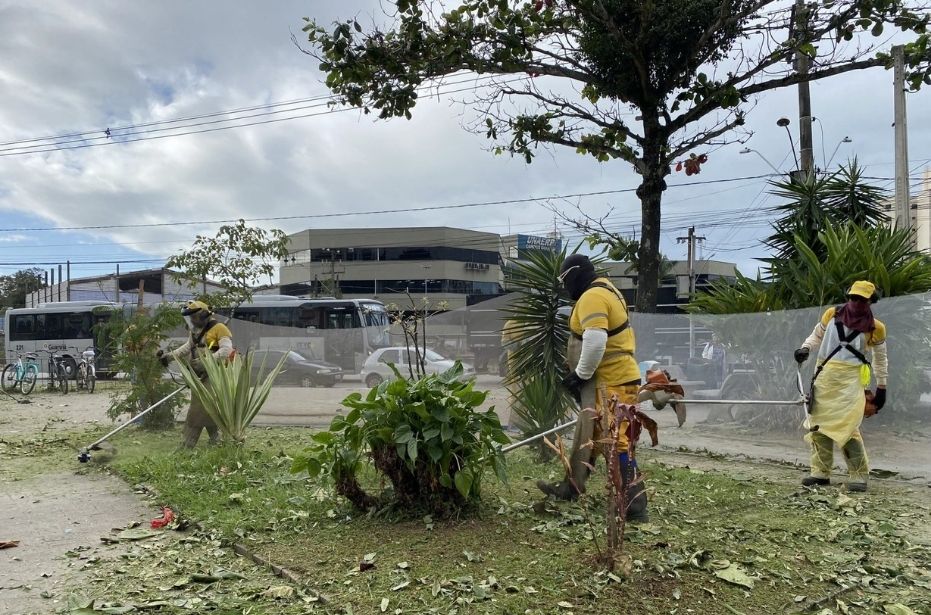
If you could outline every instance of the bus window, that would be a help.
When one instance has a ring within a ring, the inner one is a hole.
[[[311,308],[301,308],[301,309],[298,315],[298,326],[305,329],[309,327],[320,329],[324,326],[323,320],[324,308],[316,307]]]
[[[35,315],[29,315],[13,315],[11,319],[10,330],[10,337],[11,341],[35,340]]]
[[[240,309],[235,309],[235,318],[241,320],[252,322],[260,322],[259,309]]]
[[[91,339],[91,323],[92,315],[89,313],[74,312],[62,314],[62,320],[61,335],[62,339]]]
[[[275,307],[273,308],[266,308],[267,314],[267,319],[265,324],[276,326],[280,326],[289,327],[293,326],[292,309],[285,307]]]
[[[61,314],[55,313],[49,313],[45,314],[36,314],[36,339],[47,340],[58,340],[62,339],[61,322]]]
[[[354,309],[348,308],[331,308],[326,315],[327,319],[326,326],[327,329],[343,329],[358,328],[360,324]]]

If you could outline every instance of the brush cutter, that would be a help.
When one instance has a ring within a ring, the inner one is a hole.
[[[809,396],[805,392],[799,365],[797,368],[797,384],[800,396],[797,400],[734,400],[712,399],[674,399],[671,403],[684,403],[723,405],[767,405],[790,406],[805,406],[806,414],[810,412],[809,403]],[[556,427],[521,441],[514,443],[502,448],[502,452],[505,453],[534,442],[546,436],[563,430],[574,425],[578,422],[577,418],[568,421]]]
[[[186,385],[182,385],[173,392],[159,400],[149,407],[114,429],[102,437],[81,450],[78,456],[78,462],[85,463],[91,459],[90,451],[101,450],[101,444],[130,425],[168,400],[187,388]]]

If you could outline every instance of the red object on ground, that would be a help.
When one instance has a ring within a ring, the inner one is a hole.
[[[174,521],[175,516],[171,508],[167,507],[163,507],[163,512],[162,517],[156,518],[151,521],[151,528],[156,529],[162,528],[168,525]]]

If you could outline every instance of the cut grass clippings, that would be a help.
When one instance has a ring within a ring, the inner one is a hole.
[[[594,479],[580,504],[549,503],[540,514],[532,506],[541,500],[533,484],[537,478],[555,478],[561,468],[555,463],[540,465],[524,450],[509,456],[510,485],[485,482],[481,509],[464,518],[441,521],[391,510],[361,515],[317,483],[289,473],[290,456],[307,442],[310,431],[301,429],[253,429],[244,447],[201,448],[192,453],[175,451],[177,435],[132,434],[138,445],[120,450],[111,466],[131,483],[144,483],[158,494],[158,503],[172,506],[183,518],[198,521],[225,541],[243,543],[257,554],[299,574],[305,583],[276,598],[273,611],[254,603],[253,613],[287,612],[284,605],[320,613],[651,613],[746,613],[797,612],[872,613],[896,604],[920,614],[931,601],[931,546],[912,540],[931,519],[927,506],[909,499],[907,489],[875,482],[870,493],[853,497],[836,488],[812,492],[797,485],[798,472],[769,469],[761,480],[734,479],[722,473],[666,466],[647,451],[641,456],[651,493],[651,524],[629,528],[626,552],[632,559],[632,575],[626,579],[594,568],[595,536],[603,549],[603,481]],[[164,594],[156,588],[134,586],[137,593]],[[211,561],[187,563],[209,573]],[[179,601],[188,589],[178,589]]]

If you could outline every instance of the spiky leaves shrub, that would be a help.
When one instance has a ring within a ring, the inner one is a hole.
[[[342,402],[349,410],[346,416],[334,418],[328,430],[314,434],[312,445],[294,460],[292,472],[306,471],[312,476],[324,475],[333,481],[337,493],[347,498],[356,507],[365,511],[379,501],[361,487],[357,477],[363,465],[368,462],[392,484],[394,500],[402,512],[415,514],[425,511],[441,517],[456,512],[479,498],[482,475],[491,466],[499,480],[506,481],[505,464],[501,446],[509,441],[493,408],[483,412],[477,410],[488,393],[474,390],[474,381],[461,381],[463,368],[458,362],[451,370],[413,380],[405,379],[395,370],[396,378],[371,389],[364,398],[360,393],[352,393]]]
[[[129,314],[114,309],[109,320],[95,336],[99,340],[106,340],[106,348],[100,349],[105,353],[113,353],[112,366],[115,371],[123,373],[129,378],[131,385],[129,389],[117,389],[112,393],[107,415],[114,420],[123,415],[134,416],[177,389],[177,384],[163,378],[164,370],[155,355],[161,342],[167,339],[167,332],[184,324],[180,312],[175,306],[160,305],[153,308],[135,311]],[[141,419],[143,428],[157,429],[174,426],[176,410],[185,402],[183,394],[170,399]]]
[[[882,301],[874,307],[875,314],[889,326],[889,380],[891,415],[901,419],[918,417],[920,396],[931,389],[924,367],[931,365],[931,341],[928,337],[923,293],[931,291],[931,260],[911,246],[909,232],[881,227],[863,228],[849,224],[825,227],[818,236],[818,246],[811,246],[798,235],[793,246],[794,258],[774,260],[770,269],[772,281],[768,284],[740,277],[735,284],[717,283],[709,292],[700,294],[690,306],[692,311],[709,314],[735,314],[749,310],[755,312],[836,306],[844,302],[847,289],[858,279],[874,280],[883,297],[896,299]],[[816,309],[806,316],[805,324],[792,324],[794,335],[787,335],[791,314],[770,318],[755,313],[756,323],[741,326],[737,315],[726,320],[728,325],[718,329],[724,343],[747,355],[757,375],[751,396],[765,397],[775,393],[771,386],[790,382],[794,367],[791,358],[792,350],[803,342],[821,313]],[[798,424],[789,413],[783,413],[781,424],[788,429]],[[745,413],[754,419],[761,411]],[[746,339],[740,339],[739,331],[745,332]],[[907,338],[911,343],[897,343]]]
[[[200,360],[207,375],[207,382],[202,382],[190,365],[184,362],[178,363],[182,376],[194,395],[198,397],[206,411],[227,438],[236,443],[242,443],[245,438],[245,432],[267,399],[274,381],[284,365],[286,356],[282,356],[281,360],[266,373],[264,359],[258,370],[253,370],[254,356],[250,353],[244,355],[236,354],[232,360],[216,359],[209,352]],[[253,372],[258,375],[253,379]]]
[[[517,418],[516,424],[525,438],[541,433],[557,425],[573,405],[573,399],[560,383],[566,371],[566,349],[569,336],[567,318],[559,309],[569,305],[558,278],[561,265],[567,254],[564,250],[560,253],[545,251],[528,251],[524,261],[515,262],[509,282],[510,287],[516,291],[516,298],[509,307],[504,309],[508,324],[509,371],[505,382],[514,393],[515,404],[512,410]]]

